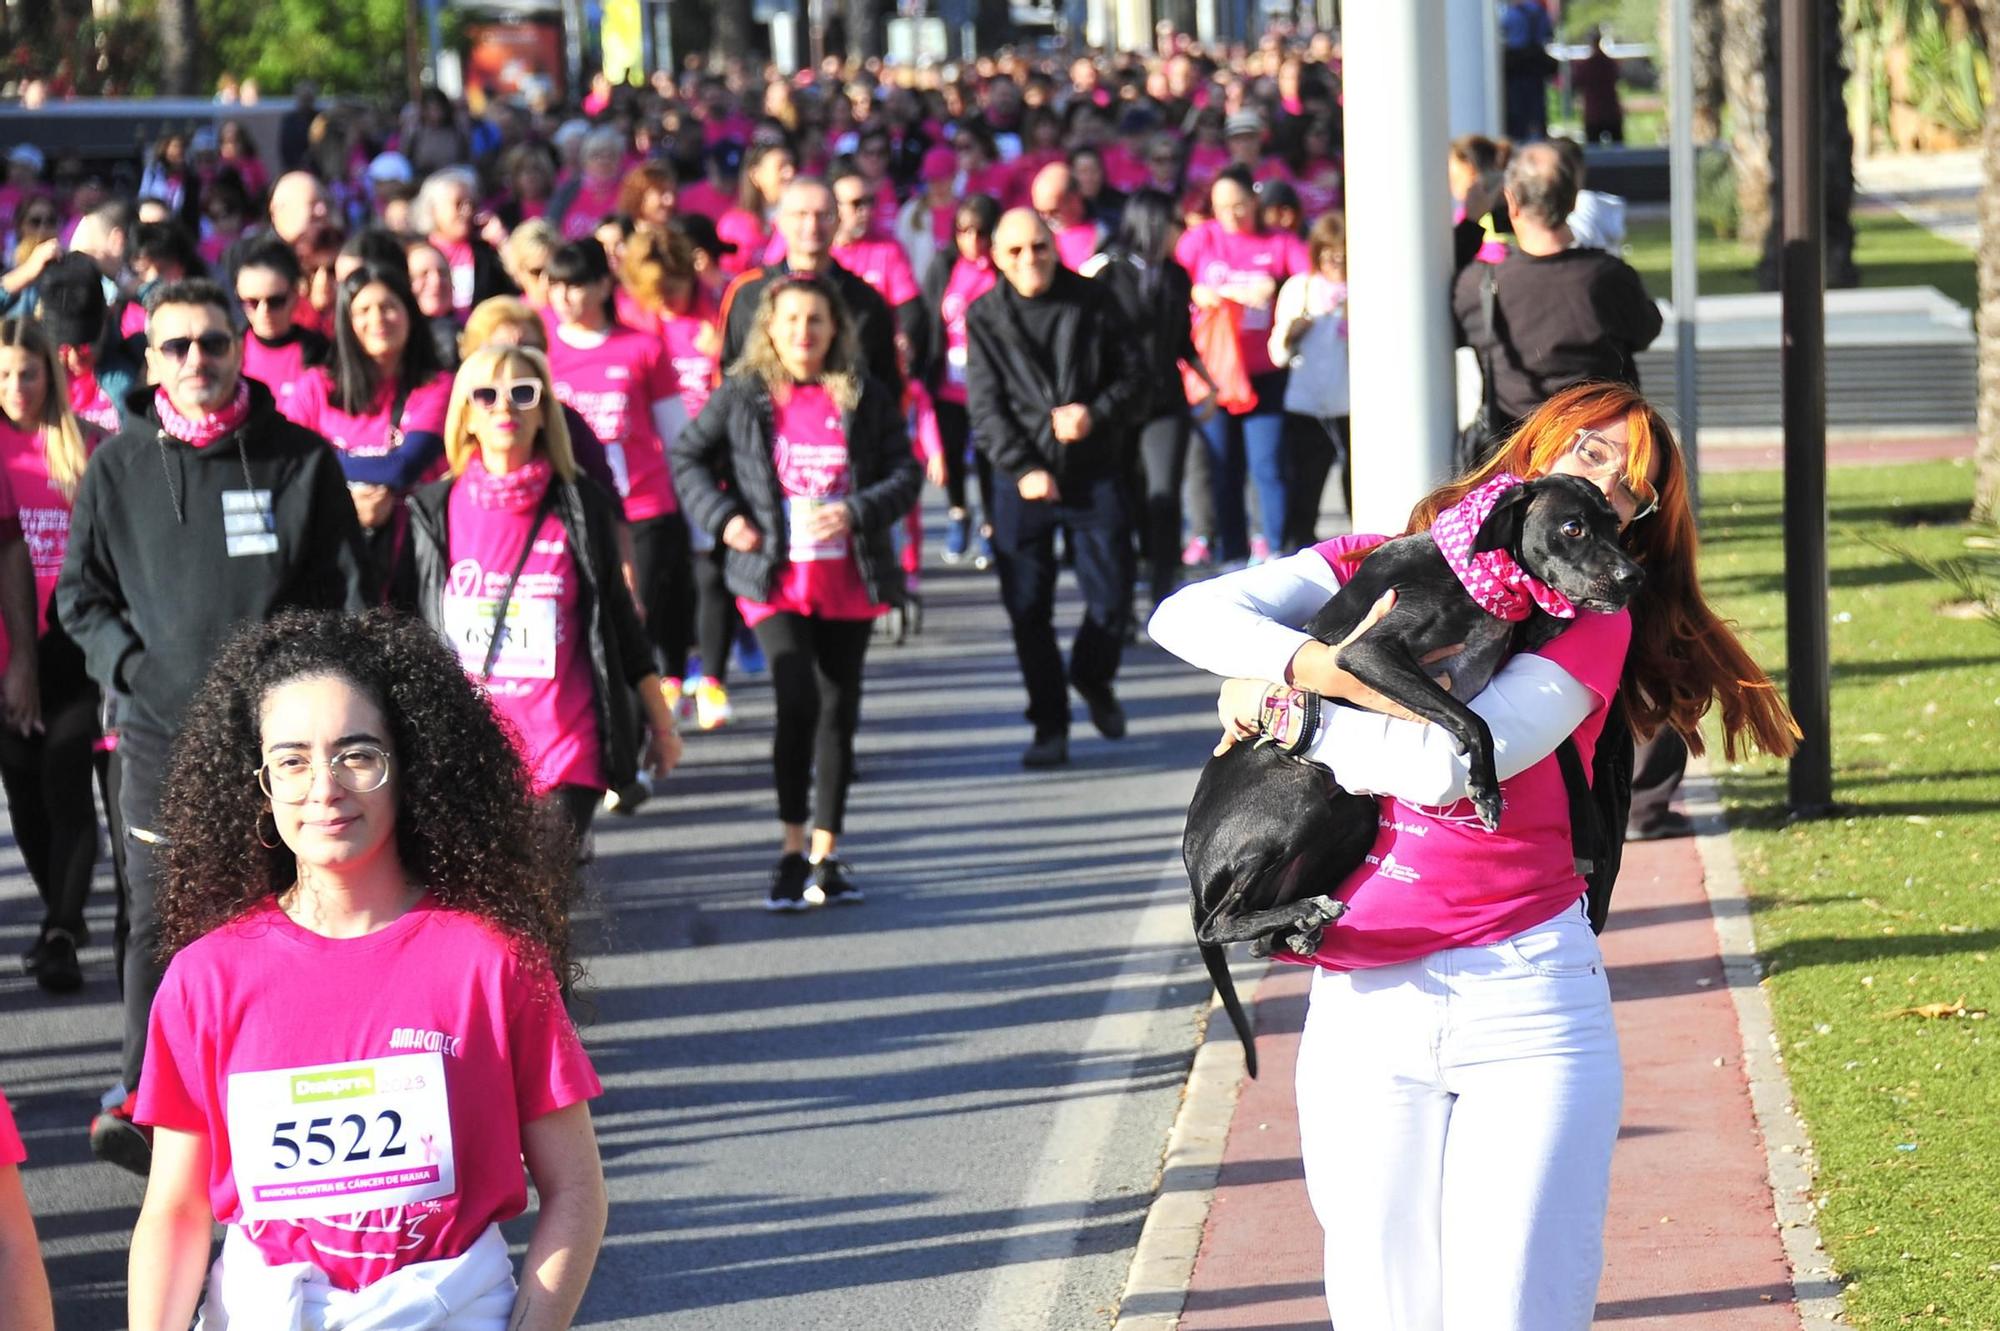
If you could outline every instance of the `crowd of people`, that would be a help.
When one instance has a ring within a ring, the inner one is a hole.
[[[1068,762],[1074,696],[1101,737],[1126,734],[1116,674],[1149,617],[1161,644],[1225,676],[1223,719],[1243,739],[1270,722],[1274,687],[1372,701],[1295,641],[1297,624],[1343,577],[1318,528],[1330,476],[1352,497],[1347,294],[1338,44],[1324,34],[1212,58],[1195,49],[1057,65],[1009,56],[921,74],[831,63],[791,79],[734,67],[592,93],[580,110],[428,93],[396,117],[301,97],[268,164],[239,123],[163,139],[123,182],[19,144],[0,195],[0,450],[13,516],[0,523],[1,779],[44,917],[23,964],[52,993],[77,989],[102,790],[119,893],[115,948],[125,1016],[121,1072],[90,1125],[94,1152],[150,1178],[132,1254],[134,1327],[260,1321],[275,1298],[306,1319],[389,1316],[450,1288],[452,1326],[566,1326],[604,1229],[604,1191],[586,1106],[598,1084],[563,1006],[577,977],[566,917],[598,812],[634,812],[684,755],[683,730],[730,726],[744,675],[769,675],[778,852],[764,906],[781,913],[864,900],[842,839],[868,653],[884,624],[920,629],[924,577],[939,565],[994,575],[1023,677],[1031,770]],[[1468,137],[1451,154],[1460,270],[1451,301],[1488,382],[1463,458],[1476,480],[1568,470],[1603,487],[1665,591],[1546,668],[1570,684],[1547,746],[1616,707],[1669,747],[1720,695],[1731,735],[1783,746],[1777,710],[1699,600],[1683,477],[1667,426],[1638,398],[1634,360],[1660,322],[1616,250],[1616,202],[1582,192],[1581,152]],[[1390,1292],[1335,1315],[1376,1326],[1436,1254],[1377,1260],[1389,1229],[1343,1252],[1342,1283]],[[1520,899],[1477,926],[1547,927],[1572,880],[1524,848]],[[1614,1058],[1597,1031],[1574,1168],[1595,1177]],[[495,1223],[523,1210],[522,1160],[542,1200],[519,1292]],[[1326,974],[1398,963],[1469,938],[1428,916],[1429,944],[1321,957]],[[1059,568],[1072,566],[1086,611],[1066,658],[1053,626]],[[0,1111],[0,1232],[24,1219],[8,1169],[20,1155]],[[926,484],[943,491],[942,544],[926,551],[918,501]],[[302,982],[355,1000],[309,1015],[288,998]],[[1604,380],[1627,388],[1553,408],[1563,388]],[[203,1295],[211,1221],[229,1228]],[[1584,1325],[1543,1309],[1521,1326]]]

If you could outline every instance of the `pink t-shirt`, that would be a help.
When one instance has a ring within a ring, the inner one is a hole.
[[[1130,192],[1147,185],[1150,175],[1142,154],[1134,152],[1122,143],[1106,145],[1100,152],[1106,178],[1112,187],[1123,192]]]
[[[1448,948],[1491,944],[1552,918],[1581,899],[1587,887],[1575,870],[1567,791],[1556,755],[1552,754],[1501,784],[1504,814],[1497,830],[1485,832],[1467,799],[1443,808],[1409,806],[1387,795],[1380,801],[1378,834],[1365,862],[1332,893],[1350,907],[1338,923],[1328,928],[1314,963],[1331,969],[1348,970],[1398,963]],[[1610,703],[1615,699],[1631,634],[1629,614],[1583,613],[1553,641],[1534,654],[1564,669],[1603,703],[1574,732],[1587,771]],[[1343,554],[1381,541],[1379,536],[1346,536],[1315,546],[1343,579],[1352,571],[1335,563]]]
[[[836,262],[864,280],[893,310],[921,294],[902,245],[894,239],[886,236],[870,234],[854,244],[832,246],[830,252]]]
[[[596,184],[586,180],[581,183],[564,216],[560,231],[564,242],[590,237],[604,218],[618,210],[620,182],[615,179],[601,184]]]
[[[737,598],[745,622],[752,627],[777,613],[788,612],[828,619],[872,619],[887,609],[872,602],[859,570],[853,546],[860,533],[818,543],[806,536],[806,518],[816,507],[842,500],[853,488],[841,410],[823,386],[799,385],[773,405],[775,435],[773,453],[788,524],[789,559],[779,572],[768,604]]]
[[[965,317],[970,305],[993,288],[997,280],[997,272],[989,260],[969,261],[961,257],[955,262],[940,302],[940,317],[944,328],[945,358],[936,395],[938,400],[964,405],[967,401],[967,369],[970,351]]]
[[[9,1105],[4,1096],[0,1094],[0,1168],[19,1165],[26,1161],[26,1152]]]
[[[1268,345],[1276,290],[1289,277],[1310,268],[1306,247],[1297,237],[1285,232],[1231,233],[1211,219],[1186,232],[1176,248],[1176,258],[1189,273],[1194,284],[1216,289],[1265,277],[1274,282],[1270,299],[1259,307],[1244,307],[1239,344],[1247,372],[1253,376],[1273,371]]]
[[[679,189],[676,199],[676,211],[697,214],[707,217],[712,221],[718,220],[737,204],[733,196],[725,193],[705,178]]]
[[[913,454],[924,463],[943,456],[943,446],[933,398],[921,383],[909,379],[905,385],[904,401],[906,418],[911,437]]]
[[[147,314],[139,301],[135,300],[126,304],[121,312],[119,329],[121,338],[128,339],[145,332]]]
[[[461,317],[472,308],[475,285],[474,249],[468,240],[448,241],[433,235],[428,242],[445,257],[449,269],[453,308]]]
[[[36,624],[39,632],[48,629],[48,609],[66,552],[70,526],[71,503],[51,482],[44,442],[40,430],[22,431],[0,418],[0,467],[4,468],[7,484],[18,510],[18,518],[31,559],[37,598]],[[11,656],[11,645],[0,646],[0,664]]]
[[[278,413],[296,422],[295,405],[299,398],[299,390],[310,374],[305,362],[305,340],[297,338],[278,346],[267,345],[255,335],[246,333],[243,342],[242,375],[262,383],[273,393]]]
[[[584,646],[587,630],[578,617],[579,578],[565,527],[557,514],[547,513],[534,533],[534,544],[515,586],[508,613],[508,632],[485,687],[497,710],[515,729],[540,793],[561,785],[604,789],[594,682]],[[486,661],[492,624],[511,572],[520,559],[534,511],[516,512],[483,506],[473,498],[471,484],[463,480],[453,486],[448,499],[449,567],[443,594],[442,620],[467,672],[476,679]]]
[[[88,366],[69,379],[71,409],[80,420],[108,434],[116,433],[122,426],[117,407]]]
[[[365,458],[380,457],[395,451],[409,434],[426,433],[442,437],[453,383],[449,376],[437,375],[409,392],[394,430],[390,418],[397,393],[394,385],[385,383],[368,411],[355,415],[340,410],[334,403],[334,386],[329,370],[319,367],[306,374],[288,412],[292,420],[321,434],[339,453]],[[425,480],[441,476],[446,466],[441,456],[427,471]]]
[[[602,1092],[547,967],[525,966],[494,925],[426,898],[390,926],[361,938],[330,939],[301,928],[269,901],[191,944],[171,961],[151,1012],[147,1056],[134,1117],[141,1123],[207,1137],[210,1149],[209,1200],[217,1221],[237,1225],[270,1264],[310,1261],[338,1288],[355,1291],[409,1264],[459,1256],[493,1223],[521,1214],[526,1205],[521,1126]]]
[[[561,327],[550,337],[549,354],[558,399],[581,414],[604,445],[628,521],[638,522],[678,511],[664,450],[652,417],[653,403],[678,395],[679,388],[664,357],[660,337],[614,325],[599,346],[575,347]]]
[[[1099,230],[1094,223],[1085,222],[1055,231],[1055,242],[1058,256],[1063,265],[1073,271],[1078,271],[1100,248]]]
[[[697,302],[686,315],[664,312],[658,317],[664,353],[690,420],[699,415],[713,390],[721,347],[721,332],[716,309],[705,302]]]
[[[1196,143],[1189,150],[1185,175],[1186,184],[1192,188],[1206,188],[1225,169],[1230,165],[1230,157],[1226,146]]]
[[[1343,195],[1342,175],[1339,164],[1331,158],[1310,161],[1294,181],[1306,219],[1310,221],[1339,209]]]

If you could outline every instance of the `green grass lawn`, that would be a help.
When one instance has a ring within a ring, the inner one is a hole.
[[[1830,474],[1830,588],[1834,781],[1840,817],[1787,826],[1785,764],[1761,758],[1730,767],[1717,757],[1791,1083],[1816,1151],[1821,1234],[1847,1289],[1850,1324],[2000,1329],[2000,635],[1990,623],[1938,613],[1951,593],[1919,571],[1853,538],[1875,532],[1937,558],[1962,553],[1973,478],[1967,462],[1835,469]],[[1711,598],[1744,632],[1783,686],[1784,640],[1781,485],[1778,473],[1716,474],[1705,481],[1703,582]],[[1972,1014],[1932,1019],[1899,1011],[1961,1001]]]
[[[1856,215],[1856,258],[1863,287],[1933,286],[1969,309],[1978,307],[1976,270],[1973,253],[1896,214],[1866,213]],[[1697,247],[1700,292],[1705,295],[1758,291],[1755,270],[1762,255],[1757,251],[1704,230]],[[1667,220],[1647,218],[1629,223],[1627,260],[1639,271],[1649,291],[1661,300],[1671,297],[1671,237]]]

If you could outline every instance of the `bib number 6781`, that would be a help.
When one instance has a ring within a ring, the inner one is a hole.
[[[295,1119],[275,1124],[271,1144],[274,1152],[285,1152],[288,1158],[274,1156],[273,1167],[278,1170],[289,1170],[303,1163],[313,1167],[326,1166],[337,1158],[346,1163],[403,1156],[408,1152],[402,1140],[403,1125],[401,1115],[392,1109],[384,1109],[373,1115],[373,1122],[360,1114],[348,1114],[338,1119],[338,1126],[348,1142],[344,1154],[334,1137],[320,1130],[335,1127],[336,1119],[329,1117],[314,1118],[307,1123],[302,1145],[292,1135],[298,1132],[299,1124]],[[323,1154],[313,1154],[314,1148],[323,1148]]]

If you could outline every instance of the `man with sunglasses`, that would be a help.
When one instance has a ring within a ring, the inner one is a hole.
[[[1071,686],[1085,700],[1095,729],[1108,739],[1122,738],[1127,720],[1112,688],[1130,620],[1134,567],[1131,520],[1124,498],[1122,469],[1145,378],[1136,342],[1108,289],[1061,266],[1050,228],[1032,209],[1005,213],[994,231],[993,257],[1003,280],[971,305],[966,318],[968,407],[975,444],[994,466],[996,482],[989,495],[996,563],[1027,692],[1034,740],[1021,759],[1028,768],[1058,767],[1068,761]],[[1066,531],[1086,609],[1065,669],[1053,626],[1057,571],[1053,539],[1059,527]]]
[[[292,608],[361,609],[366,603],[355,514],[337,458],[324,439],[280,416],[270,389],[241,375],[243,348],[234,327],[236,301],[212,281],[192,280],[163,284],[149,298],[146,337],[151,386],[134,390],[127,402],[129,425],[96,450],[75,498],[68,551],[56,590],[61,621],[84,653],[89,674],[107,691],[121,695],[119,762],[127,896],[117,948],[125,1006],[122,1078],[91,1125],[92,1148],[99,1157],[144,1174],[150,1163],[150,1139],[131,1119],[131,1093],[138,1087],[151,1001],[161,978],[155,905],[158,810],[170,744],[191,696],[226,638],[241,626]]]
[[[265,235],[245,247],[233,282],[245,323],[242,370],[244,377],[262,383],[273,392],[280,413],[292,417],[290,407],[307,371],[328,361],[331,346],[323,334],[296,324],[295,317],[303,271],[293,248],[275,236]]]

